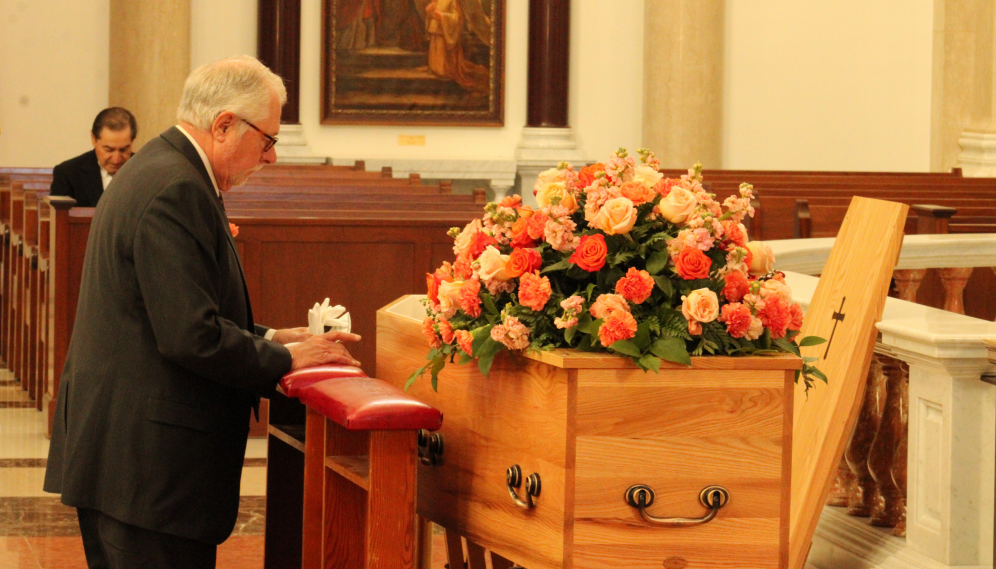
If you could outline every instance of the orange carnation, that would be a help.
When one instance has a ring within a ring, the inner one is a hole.
[[[233,238],[238,236],[239,231],[239,227],[233,223],[229,222],[229,226],[231,234],[232,234]]]
[[[540,312],[545,306],[549,300],[552,293],[551,285],[547,277],[540,277],[538,273],[529,272],[522,275],[519,287],[519,300],[521,304],[528,307],[534,311]]]
[[[442,345],[442,341],[433,328],[433,318],[426,317],[423,321],[422,332],[426,337],[431,348],[436,349],[440,348]]]
[[[527,227],[527,231],[530,238],[538,240],[544,237],[545,229],[549,217],[541,213],[536,213],[528,218]]]
[[[461,350],[472,356],[473,337],[469,331],[465,330],[458,330],[456,333],[456,341]]]
[[[481,301],[479,295],[481,285],[479,279],[472,279],[465,282],[460,289],[457,301],[461,309],[472,318],[478,318],[481,314]]]
[[[647,271],[642,270],[638,270],[634,267],[630,267],[626,275],[616,283],[615,292],[635,304],[640,304],[650,297],[654,286],[654,281]]]
[[[607,253],[607,246],[603,234],[583,235],[578,246],[569,259],[569,262],[573,263],[585,270],[591,272],[599,271],[605,265]]]
[[[723,306],[721,310],[721,314],[718,320],[725,323],[728,333],[735,338],[741,338],[745,336],[750,329],[752,320],[750,309],[746,306],[738,302],[734,302]]]
[[[579,186],[582,188],[586,188],[594,182],[596,173],[605,171],[605,165],[602,163],[597,163],[592,165],[583,167],[580,171],[578,175]]]
[[[760,309],[757,314],[763,325],[771,330],[771,337],[775,339],[784,337],[789,326],[793,319],[791,312],[790,304],[782,297],[778,295],[770,295],[764,299],[764,308]]]
[[[790,322],[788,326],[788,330],[801,330],[803,323],[803,312],[800,305],[796,303],[792,303],[789,308]]]
[[[749,284],[745,276],[740,272],[735,270],[727,273],[724,276],[725,285],[722,291],[723,296],[730,302],[739,302],[750,290]]]
[[[620,188],[622,196],[631,200],[634,205],[639,205],[653,200],[657,194],[653,189],[638,181],[624,182]]]
[[[510,278],[515,278],[537,270],[542,266],[542,258],[537,250],[529,248],[517,248],[512,251],[509,257],[506,267],[506,272]]]
[[[637,329],[637,323],[635,319],[629,312],[622,311],[618,311],[611,314],[603,323],[599,330],[599,341],[603,346],[608,347],[616,341],[625,340],[635,337]]]
[[[683,279],[688,280],[708,278],[712,262],[700,249],[693,247],[685,247],[678,255],[675,260],[675,264],[677,272]]]
[[[452,344],[455,338],[455,335],[451,325],[450,325],[449,321],[440,319],[438,323],[439,332],[444,343],[448,344]]]

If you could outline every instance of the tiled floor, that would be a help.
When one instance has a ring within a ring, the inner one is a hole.
[[[75,510],[61,504],[57,496],[41,491],[48,449],[43,413],[36,410],[19,383],[12,380],[6,371],[0,369],[0,569],[78,569],[86,566]],[[250,439],[243,475],[239,518],[232,536],[219,547],[217,567],[221,569],[262,569],[264,540],[266,440]],[[444,564],[441,534],[437,536],[433,569],[442,569]]]

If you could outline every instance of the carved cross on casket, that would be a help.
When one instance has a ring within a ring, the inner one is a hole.
[[[845,315],[843,312],[843,307],[847,297],[842,297],[841,306],[839,310],[832,313],[832,319],[835,320],[833,330],[827,344],[823,359],[826,359],[833,341],[834,336],[837,328],[837,324],[844,321]]]

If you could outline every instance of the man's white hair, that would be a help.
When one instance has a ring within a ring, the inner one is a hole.
[[[244,55],[224,59],[203,65],[192,72],[186,80],[177,113],[178,121],[189,123],[204,131],[210,131],[215,118],[226,110],[240,117],[253,123],[267,119],[272,93],[278,96],[281,107],[286,103],[287,95],[282,79],[253,57]],[[240,121],[234,126],[239,134],[243,133],[248,127]]]

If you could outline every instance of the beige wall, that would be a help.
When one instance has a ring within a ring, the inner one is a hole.
[[[818,4],[788,0],[727,1],[723,106],[723,168],[928,170],[930,166],[931,60],[933,15],[932,0],[886,0],[870,3],[848,0]],[[0,163],[47,167],[89,148],[86,133],[95,113],[108,104],[108,0],[4,0],[0,8]],[[440,158],[513,157],[525,119],[528,3],[523,0],[508,1],[506,67],[506,126],[501,128],[391,127],[321,126],[319,118],[321,0],[303,0],[301,121],[313,152],[333,156]],[[619,146],[641,146],[644,0],[620,0],[609,10],[598,0],[574,0],[572,12],[570,116],[581,150],[591,159],[600,159]],[[190,62],[192,66],[234,53],[255,52],[255,0],[191,0]],[[398,147],[398,134],[425,134],[426,147]]]
[[[108,33],[109,9],[108,0],[2,0],[0,4],[0,164],[30,167],[49,167],[92,148],[88,134],[94,118],[108,103]]]
[[[840,0],[836,2],[800,2],[796,0],[728,1],[725,74],[723,168],[927,171],[930,167],[931,88],[933,4],[932,0]]]

